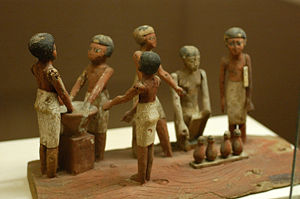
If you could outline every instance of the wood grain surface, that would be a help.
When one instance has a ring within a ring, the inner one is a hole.
[[[50,179],[40,175],[39,161],[28,162],[28,178],[33,198],[53,199],[58,198],[62,199],[67,198],[139,198],[178,198],[182,199],[195,198],[232,198],[260,192],[289,185],[293,150],[289,143],[278,137],[257,137],[249,136],[248,141],[243,151],[249,155],[248,159],[237,161],[200,169],[194,169],[188,165],[193,160],[192,151],[187,152],[175,151],[172,158],[166,158],[161,155],[160,147],[156,146],[156,151],[152,171],[151,181],[142,186],[128,179],[137,172],[137,160],[132,158],[130,149],[107,151],[105,155],[105,160],[96,163],[94,169],[88,171],[84,173],[74,176],[61,171],[56,178]],[[297,176],[296,182],[300,183],[300,176]]]

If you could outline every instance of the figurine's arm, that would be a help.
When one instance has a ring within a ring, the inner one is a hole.
[[[208,113],[211,113],[211,109],[210,98],[209,94],[208,83],[206,73],[204,70],[200,69],[201,86],[202,98],[202,104],[203,110],[206,110],[210,112]]]
[[[249,82],[249,86],[246,89],[246,106],[248,109],[249,110],[253,110],[254,108],[253,104],[251,104],[252,92],[252,72],[251,59],[249,55],[247,53],[246,55],[246,59],[248,67]]]
[[[129,123],[131,122],[135,114],[137,109],[138,101],[136,101],[136,102],[130,110],[126,112],[121,120],[122,121]]]
[[[220,71],[219,82],[220,86],[220,90],[221,104],[221,109],[224,114],[225,106],[225,83],[226,67],[226,63],[223,57],[221,61]]]
[[[114,71],[111,67],[107,67],[97,82],[91,93],[89,97],[86,101],[90,103],[93,103],[96,98],[99,94],[100,93],[102,92],[103,88],[105,88],[106,85],[108,81],[112,75]]]
[[[174,121],[178,127],[178,131],[180,131],[176,133],[183,135],[189,135],[189,131],[188,128],[185,123],[183,117],[182,107],[180,101],[180,96],[174,91],[176,90],[171,89],[171,92],[173,104],[175,115],[175,121]],[[173,79],[176,85],[178,85],[178,76],[176,73],[172,73],[171,76]]]
[[[74,109],[73,108],[70,97],[67,91],[66,90],[61,78],[58,72],[55,68],[51,68],[47,73],[47,75],[48,79],[54,87],[57,92],[58,95],[63,102],[67,108],[68,112],[73,112]]]
[[[133,58],[136,68],[136,73],[138,77],[139,80],[143,79],[142,78],[142,74],[139,70],[139,63],[142,52],[140,51],[136,51],[133,56]]]
[[[170,74],[166,71],[163,69],[162,65],[160,65],[157,72],[160,78],[161,78],[171,86],[180,96],[184,95],[184,92],[182,88],[178,86],[172,78]]]
[[[85,69],[77,79],[74,85],[71,90],[70,95],[71,100],[73,100],[79,91],[83,86],[85,83],[87,79],[87,70]]]
[[[125,94],[124,95],[120,95],[111,100],[107,102],[103,105],[103,109],[106,110],[110,109],[113,106],[122,103],[124,103],[132,99],[132,98],[145,90],[145,86],[142,84],[138,82],[138,83],[134,85],[134,86],[127,90]]]

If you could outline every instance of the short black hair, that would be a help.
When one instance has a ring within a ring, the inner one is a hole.
[[[54,38],[51,34],[47,33],[38,33],[31,37],[31,38],[28,44],[29,51],[30,51],[32,55],[36,57],[40,60],[43,61],[47,61],[52,60],[54,59],[53,55],[54,47]]]
[[[229,29],[225,31],[224,36],[224,40],[226,43],[228,39],[235,38],[243,38],[245,41],[247,38],[247,36],[245,32],[242,28],[238,27],[233,27],[229,28]]]
[[[96,35],[92,38],[91,42],[94,43],[96,43],[102,45],[107,46],[107,50],[106,51],[105,56],[110,57],[112,55],[114,48],[114,44],[112,39],[111,38],[111,37],[104,35],[98,34],[100,35]]]
[[[139,71],[140,71],[148,75],[151,75],[156,73],[159,67],[161,62],[160,63],[160,58],[158,54],[154,52],[148,51],[142,53],[139,63],[140,64]]]

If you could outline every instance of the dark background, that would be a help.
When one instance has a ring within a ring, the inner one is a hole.
[[[250,115],[287,140],[292,141],[295,135],[300,86],[299,52],[300,48],[299,32],[300,28],[300,5],[296,1],[264,0],[228,0],[224,1],[216,0],[154,0],[150,1],[142,0],[103,0],[83,1],[49,0],[45,1],[23,0],[1,0],[0,5],[0,52],[1,79],[0,90],[0,140],[6,140],[38,136],[37,120],[33,106],[35,99],[37,86],[34,78],[30,71],[31,65],[36,61],[27,48],[27,42],[32,35],[38,32],[48,32],[54,35],[57,47],[58,57],[53,65],[59,69],[67,89],[70,90],[77,77],[88,63],[87,52],[90,38],[94,35],[100,33],[110,35],[115,42],[115,50],[108,62],[115,70],[114,75],[109,82],[108,86],[111,97],[121,94],[132,85],[135,72],[132,56],[133,52],[139,48],[132,36],[134,28],[147,23],[155,28],[158,39],[158,47],[154,50],[160,54],[164,68],[169,72],[173,72],[183,66],[178,54],[179,49],[184,45],[194,45],[200,49],[201,55],[201,67],[207,72],[213,115],[221,115],[219,93],[219,68],[220,58],[227,53],[223,40],[223,32],[231,26],[240,26],[245,30],[248,36],[248,42],[245,51],[251,55],[253,68],[253,83],[254,89],[253,98],[256,108]],[[173,114],[170,92],[167,84],[163,83],[159,92],[159,96],[166,111],[168,120],[172,120]],[[111,113],[109,127],[113,128],[128,125],[120,122],[121,114],[130,107],[131,103],[112,108]],[[81,92],[81,98],[84,94],[85,87]]]

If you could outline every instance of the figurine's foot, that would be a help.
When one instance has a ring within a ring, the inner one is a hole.
[[[141,179],[138,174],[135,174],[131,176],[130,179],[131,180],[132,180],[139,183],[143,184],[147,182],[145,180],[141,180]]]
[[[172,156],[172,151],[164,151],[163,153],[165,157],[172,157],[173,155]]]

